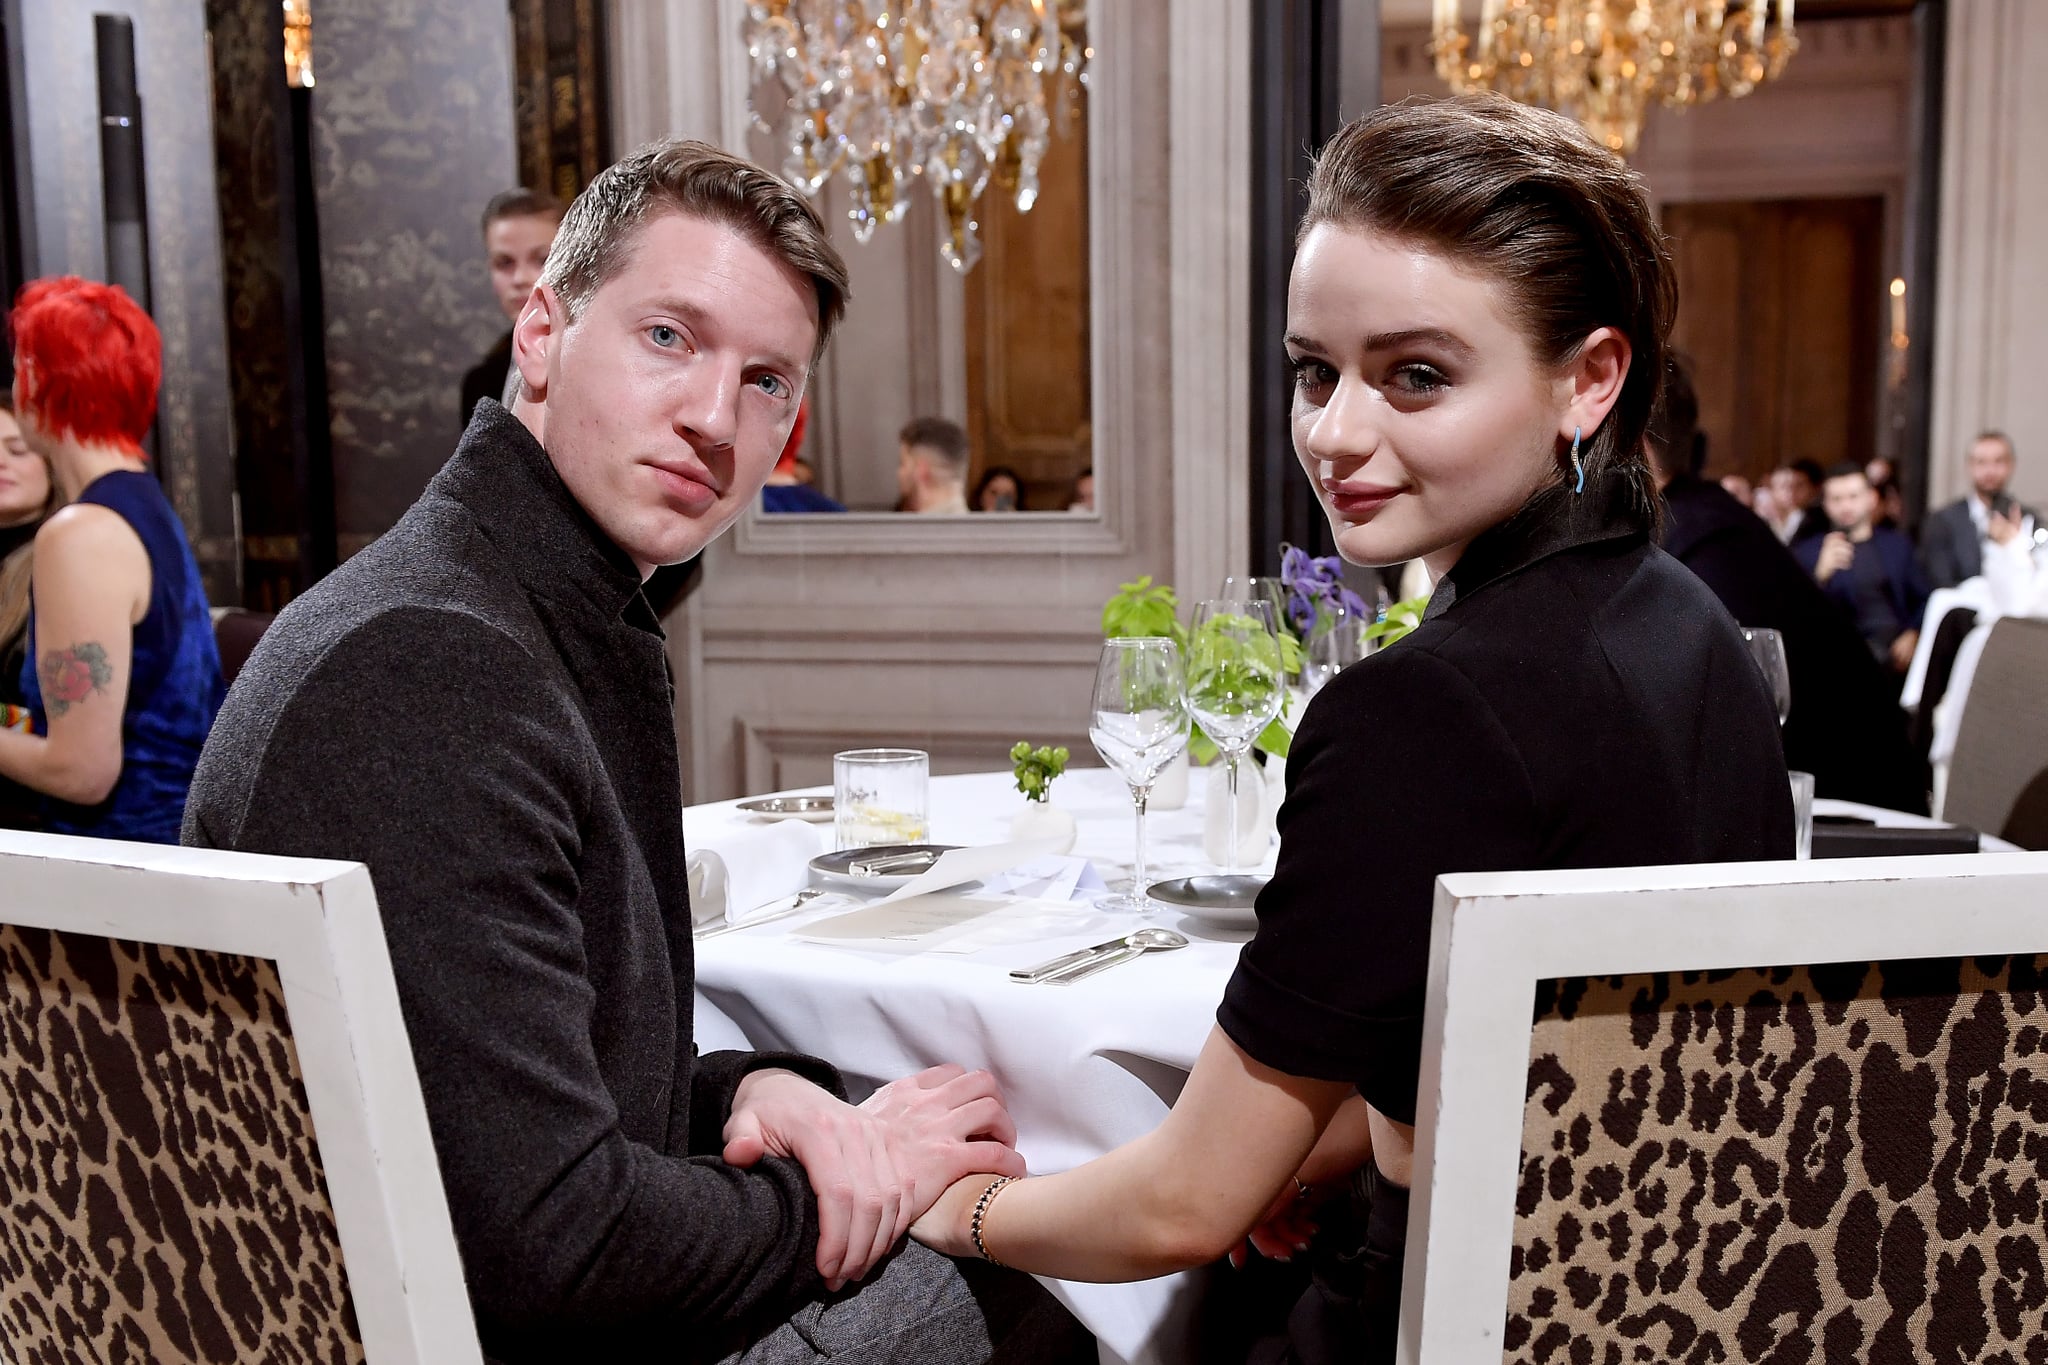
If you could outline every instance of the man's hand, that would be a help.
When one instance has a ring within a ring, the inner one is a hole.
[[[1827,534],[1824,538],[1815,569],[1815,578],[1818,583],[1825,584],[1837,573],[1851,567],[1854,556],[1854,547],[1848,536],[1844,532],[1835,531]]]
[[[953,1183],[971,1174],[1024,1176],[1026,1164],[1014,1149],[1016,1130],[992,1076],[986,1071],[969,1072],[957,1064],[943,1064],[898,1080],[876,1091],[859,1108],[885,1126],[888,1145],[897,1169],[907,1180],[905,1215],[898,1235]]]
[[[1022,1175],[1024,1165],[1011,1146],[1015,1130],[988,1075],[953,1066],[934,1068],[885,1087],[856,1109],[792,1072],[772,1068],[750,1073],[740,1083],[725,1129],[724,1161],[748,1167],[767,1155],[788,1157],[802,1164],[818,1202],[820,1219],[817,1268],[831,1290],[860,1279],[894,1247],[909,1225],[950,1182],[975,1170]]]
[[[1986,537],[2000,546],[2006,545],[2022,532],[2021,517],[2016,508],[2012,515],[2003,515],[1996,511],[1990,511],[1987,516]]]
[[[1903,673],[1910,668],[1918,643],[1920,633],[1916,630],[1906,630],[1893,639],[1889,648],[1890,661],[1895,671]]]

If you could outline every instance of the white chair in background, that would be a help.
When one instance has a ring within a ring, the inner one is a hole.
[[[360,865],[0,832],[0,1246],[0,1358],[18,1360],[146,1359],[164,1365],[223,1360],[367,1360],[370,1365],[475,1365],[482,1358],[368,871]]]

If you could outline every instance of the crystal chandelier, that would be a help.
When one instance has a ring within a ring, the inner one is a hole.
[[[1435,0],[1431,45],[1437,73],[1456,91],[1494,89],[1517,101],[1549,107],[1577,118],[1597,140],[1624,156],[1634,151],[1649,105],[1683,108],[1723,97],[1740,98],[1781,73],[1798,47],[1793,31],[1793,0],[1484,0],[1475,35],[1465,33],[1457,0]]]
[[[847,181],[854,238],[865,243],[878,223],[898,221],[908,207],[912,179],[927,180],[946,226],[940,245],[945,259],[964,274],[981,256],[975,205],[992,181],[1027,212],[1037,197],[1039,166],[1054,127],[1064,134],[1087,82],[1086,0],[752,0],[743,32],[752,66],[748,105],[753,120],[783,151],[783,176],[814,197],[837,171]]]

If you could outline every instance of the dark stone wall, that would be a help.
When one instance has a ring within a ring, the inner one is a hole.
[[[314,6],[313,163],[318,210],[336,523],[344,557],[390,527],[446,459],[459,433],[459,380],[505,326],[490,292],[476,220],[490,196],[515,183],[509,12],[504,0],[322,0]]]
[[[15,10],[22,52],[23,107],[28,111],[27,165],[21,169],[30,202],[24,216],[24,270],[29,278],[63,273],[106,279],[93,14],[126,13],[134,22],[138,88],[142,104],[152,292],[150,309],[163,336],[164,372],[158,418],[159,472],[191,539],[212,602],[239,601],[240,547],[235,533],[233,443],[230,413],[205,18],[202,0],[68,0],[64,3],[25,3]]]

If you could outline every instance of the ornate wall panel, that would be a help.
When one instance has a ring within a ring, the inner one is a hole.
[[[459,379],[505,326],[490,291],[479,240],[478,215],[491,196],[515,182],[509,12],[503,0],[348,0],[315,8],[314,148],[337,522],[343,556],[378,536],[408,507],[451,452],[459,430]]]

